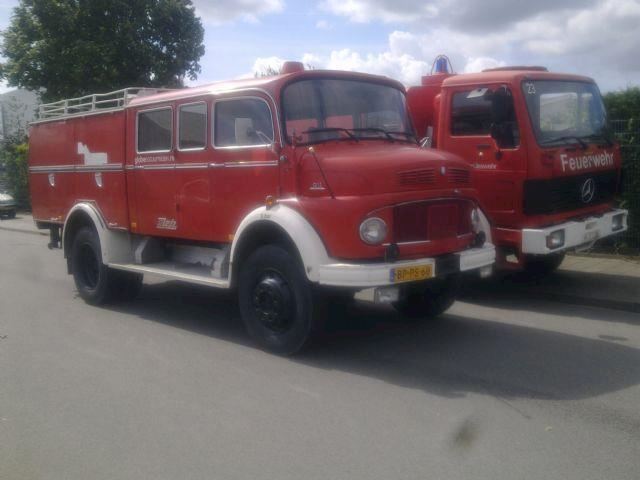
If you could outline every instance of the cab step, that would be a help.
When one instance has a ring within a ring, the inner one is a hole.
[[[226,278],[216,278],[212,276],[211,269],[200,265],[186,264],[180,264],[169,261],[164,261],[155,263],[141,264],[109,264],[110,268],[144,274],[148,274],[191,283],[225,289],[230,287],[230,281]]]

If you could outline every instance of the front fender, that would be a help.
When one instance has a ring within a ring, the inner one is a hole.
[[[255,209],[244,218],[237,230],[233,240],[230,255],[232,265],[237,260],[236,256],[237,248],[241,241],[244,234],[253,223],[260,222],[271,222],[283,229],[296,247],[300,255],[308,279],[316,283],[319,279],[319,266],[329,262],[329,257],[326,249],[319,235],[306,218],[297,211],[279,203],[268,209],[264,206]]]

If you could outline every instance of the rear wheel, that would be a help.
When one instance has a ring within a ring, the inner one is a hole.
[[[527,273],[537,275],[545,275],[551,273],[559,268],[565,257],[565,252],[536,256],[529,256],[525,257],[525,261],[524,268]]]
[[[393,303],[394,308],[407,319],[417,321],[415,320],[431,319],[440,315],[450,308],[455,301],[459,288],[459,277],[456,275],[415,285],[409,285],[404,288],[401,294],[401,299],[397,302]]]
[[[94,305],[104,304],[112,300],[133,300],[138,294],[142,286],[143,275],[136,273],[114,270],[107,267],[102,261],[101,247],[98,233],[91,227],[82,227],[76,235],[71,250],[71,269],[78,292],[87,303]]]
[[[312,290],[298,259],[282,247],[274,245],[268,245],[259,248],[251,254],[243,264],[239,276],[238,290],[241,315],[248,331],[255,340],[265,349],[278,354],[289,355],[297,352],[307,344],[315,329],[316,322]]]
[[[112,293],[111,285],[113,272],[102,262],[100,241],[97,233],[93,228],[87,227],[83,227],[77,233],[74,240],[71,252],[71,269],[78,292],[83,299],[88,303],[93,305],[97,305],[105,303],[111,299]]]

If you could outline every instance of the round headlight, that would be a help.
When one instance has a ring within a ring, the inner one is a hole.
[[[364,220],[361,224],[359,230],[361,239],[366,243],[372,245],[379,245],[385,240],[387,233],[387,225],[382,219],[375,217]]]

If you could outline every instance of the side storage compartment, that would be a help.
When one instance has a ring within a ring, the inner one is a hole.
[[[30,133],[29,171],[34,219],[41,222],[63,224],[70,209],[79,201],[90,202],[97,208],[109,228],[128,228],[128,217],[124,160],[125,150],[125,120],[124,111],[109,112],[41,121],[33,124]]]
[[[66,121],[54,121],[31,125],[29,143],[29,179],[33,213],[34,219],[41,222],[62,224],[75,198],[74,175],[77,155],[73,150],[75,135],[74,124]]]
[[[75,187],[76,201],[85,200],[94,201],[109,228],[128,229],[128,213],[126,193],[125,164],[125,111],[118,111],[96,115],[92,115],[72,120],[76,123],[74,144],[77,163],[75,178]]]

